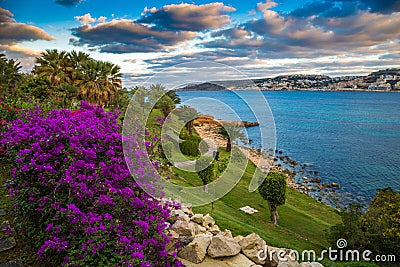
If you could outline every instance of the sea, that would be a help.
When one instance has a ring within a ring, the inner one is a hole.
[[[266,146],[260,136],[260,129],[271,133],[271,124],[264,124],[262,118],[272,116],[275,127],[274,138],[276,138],[275,148],[291,158],[312,168],[312,172],[316,172],[323,182],[340,184],[339,192],[346,203],[359,202],[365,205],[373,198],[379,188],[391,187],[396,190],[400,190],[400,93],[388,92],[336,92],[314,91],[184,91],[178,92],[183,104],[189,105],[197,109],[200,113],[212,115],[217,119],[231,120],[260,121],[260,126],[247,128],[247,135],[252,142],[246,146],[258,148]],[[260,102],[261,97],[267,101]]]

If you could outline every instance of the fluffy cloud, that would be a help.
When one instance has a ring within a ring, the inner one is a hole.
[[[97,19],[92,17],[90,13],[87,13],[87,14],[80,16],[74,16],[75,20],[79,21],[82,25],[91,24],[96,22],[100,23],[104,23],[106,22],[106,18],[105,16],[101,16]]]
[[[32,50],[21,46],[15,45],[1,45],[0,43],[0,51],[1,51],[8,54],[6,55],[12,58],[31,57],[35,57],[40,55],[40,52],[38,51]]]
[[[236,9],[230,6],[226,6],[222,3],[216,2],[218,3],[211,3],[202,5],[186,4],[179,4],[167,5],[159,9],[154,8],[148,9],[146,7],[142,14],[142,18],[137,21],[143,23],[154,24],[156,27],[164,29],[190,31],[201,31],[213,28],[219,28],[228,25],[230,22],[230,18],[227,14],[236,11]]]
[[[0,44],[5,45],[14,45],[20,42],[26,41],[45,40],[54,40],[55,38],[51,36],[40,28],[22,23],[18,23],[13,19],[13,15],[10,11],[0,8]]]
[[[65,6],[70,7],[75,6],[83,1],[84,0],[56,0],[55,3]]]
[[[79,39],[73,39],[72,44],[81,46],[86,45],[90,47],[96,47],[105,52],[118,53],[141,52],[160,52],[186,41],[197,37],[196,33],[188,31],[183,31],[179,32],[164,30],[160,30],[153,27],[137,23],[131,20],[120,19],[109,22],[98,24],[94,26],[90,25],[84,25],[72,30],[72,34]]]
[[[87,14],[80,16],[75,16],[74,18],[82,24],[84,25],[86,24],[90,24],[96,22],[96,19],[92,17],[90,13],[87,13]]]

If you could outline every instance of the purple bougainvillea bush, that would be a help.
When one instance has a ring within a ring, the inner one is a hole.
[[[39,257],[49,264],[55,266],[164,266],[181,265],[165,251],[168,237],[165,233],[166,221],[169,215],[169,208],[142,191],[132,177],[125,163],[122,146],[122,138],[117,120],[118,112],[106,112],[101,108],[82,103],[78,111],[62,110],[54,110],[46,114],[39,109],[34,110],[9,124],[6,132],[0,133],[0,144],[6,151],[6,157],[13,159],[13,168],[11,177],[5,182],[14,201],[20,227],[17,231],[22,231],[37,249]],[[147,162],[137,159],[137,173],[142,173],[150,169]]]

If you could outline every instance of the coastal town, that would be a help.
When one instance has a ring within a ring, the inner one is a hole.
[[[272,78],[256,80],[254,81],[258,87],[264,90],[294,90],[298,89],[311,90],[357,90],[380,91],[393,91],[400,90],[400,69],[390,69],[386,70],[382,70],[375,72],[373,72],[366,76],[346,76],[332,77],[324,75],[285,75]]]
[[[282,75],[276,77],[255,79],[247,81],[239,80],[209,82],[198,84],[190,84],[177,90],[179,91],[206,90],[254,90],[255,85],[262,90],[274,91],[297,90],[324,91],[400,91],[400,69],[386,69],[373,72],[365,76],[345,76],[331,77],[326,75],[304,74]]]

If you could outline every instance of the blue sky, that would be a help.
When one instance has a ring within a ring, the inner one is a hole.
[[[26,70],[32,68],[36,56],[46,49],[75,50],[87,52],[94,58],[110,61],[121,66],[124,74],[124,84],[128,86],[165,68],[180,63],[204,60],[222,63],[236,68],[250,77],[264,77],[287,73],[308,73],[327,74],[332,76],[366,74],[374,70],[395,67],[399,67],[400,51],[400,0],[389,0],[379,1],[373,0],[309,1],[273,0],[255,1],[147,1],[143,3],[136,1],[116,0],[112,2],[101,0],[45,0],[41,1],[25,0],[0,0],[0,51],[11,57],[20,59]]]

